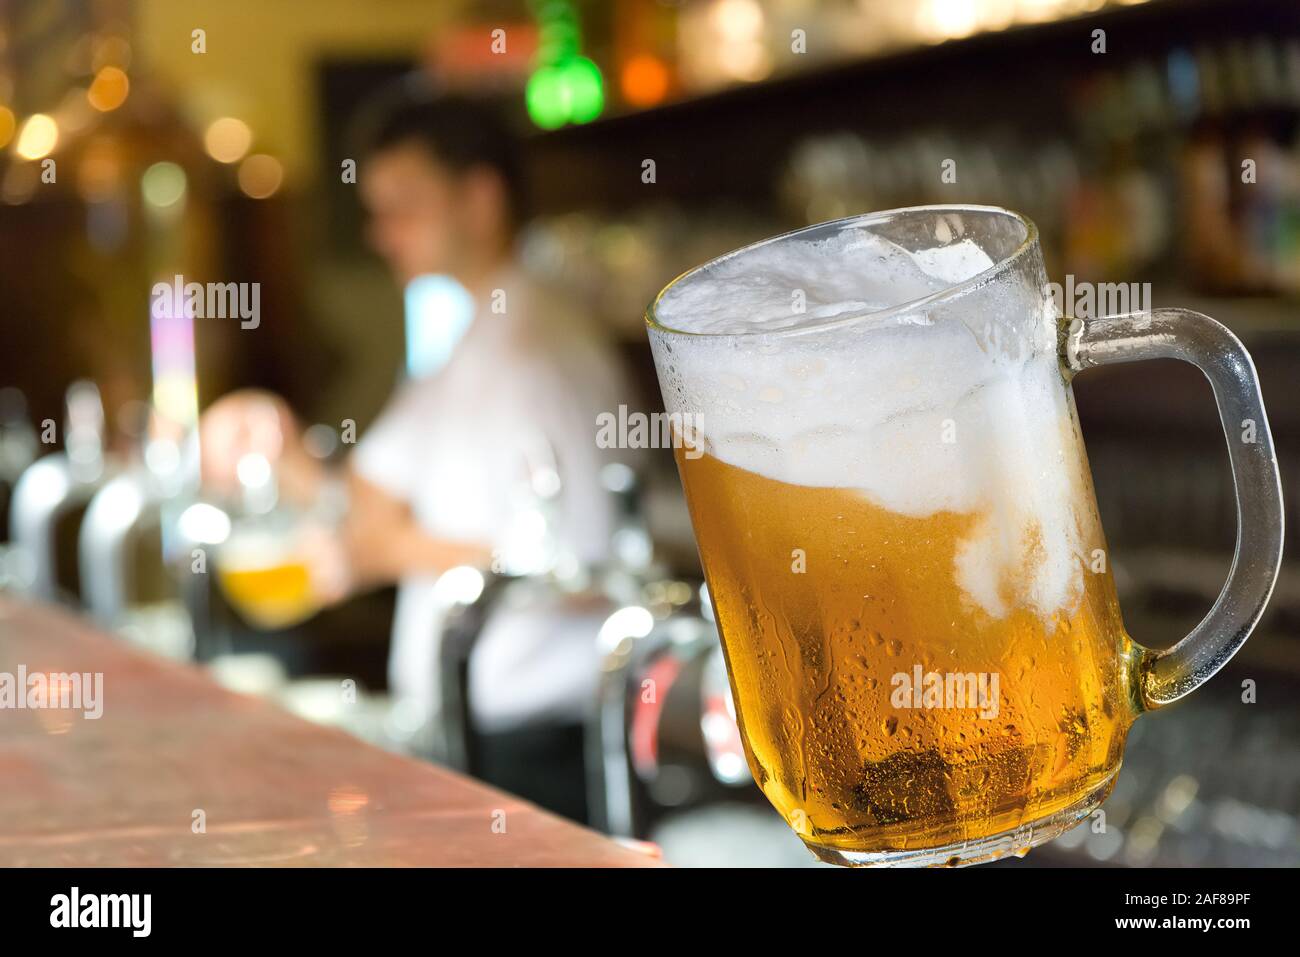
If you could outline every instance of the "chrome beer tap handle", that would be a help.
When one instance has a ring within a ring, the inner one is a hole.
[[[93,383],[84,380],[74,383],[68,390],[63,452],[43,456],[25,470],[16,484],[11,505],[11,531],[18,561],[22,567],[19,587],[35,598],[52,602],[59,596],[55,534],[56,523],[67,509],[87,502],[112,474],[111,464],[104,455],[104,415],[98,389]]]

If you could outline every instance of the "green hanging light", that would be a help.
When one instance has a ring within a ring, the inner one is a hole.
[[[580,53],[581,37],[576,10],[570,0],[545,0],[538,4],[539,42],[536,67],[525,86],[525,104],[531,120],[542,129],[554,129],[569,123],[587,123],[597,118],[604,110],[604,80],[598,65]]]

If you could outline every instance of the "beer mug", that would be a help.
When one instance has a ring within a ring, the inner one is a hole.
[[[215,556],[216,578],[225,597],[247,623],[261,630],[281,630],[304,622],[346,591],[343,548],[338,542],[346,501],[342,487],[328,485],[317,494],[317,500],[308,504],[288,502],[280,497],[275,469],[263,455],[251,452],[240,460],[238,476],[242,492],[239,503],[226,503],[232,514],[227,535],[218,543]]]
[[[1280,480],[1256,374],[1242,343],[1212,318],[1180,308],[1089,319],[1062,317],[1049,294],[1035,225],[1015,212],[987,207],[951,205],[873,213],[805,228],[725,255],[676,278],[653,302],[646,321],[686,496],[716,614],[748,763],[765,795],[818,858],[844,865],[958,865],[1022,853],[1070,828],[1099,806],[1114,786],[1128,729],[1139,714],[1182,698],[1218,671],[1241,646],[1262,614],[1278,573],[1283,537]],[[1160,357],[1180,358],[1198,366],[1213,384],[1235,479],[1238,514],[1236,554],[1225,586],[1205,620],[1168,651],[1146,649],[1129,638],[1122,622],[1070,385],[1073,375],[1092,366]]]
[[[253,526],[246,522],[236,522],[228,539],[218,549],[216,555],[217,580],[225,597],[247,623],[260,630],[277,630],[291,627],[312,617],[321,606],[312,581],[311,548],[294,529]]]

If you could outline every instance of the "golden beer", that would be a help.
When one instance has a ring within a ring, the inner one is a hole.
[[[259,530],[248,532],[237,531],[217,550],[216,561],[217,580],[227,599],[248,623],[262,629],[280,629],[299,623],[314,615],[322,605],[312,579],[311,565],[303,545],[295,540],[292,534],[276,534]]]
[[[691,458],[678,449],[678,462],[723,639],[739,721],[751,769],[765,795],[799,835],[814,845],[858,852],[908,851],[989,837],[1092,800],[1112,784],[1134,709],[1128,698],[1133,657],[1121,624],[1110,572],[1089,572],[1076,608],[1045,623],[1035,611],[1014,607],[1000,620],[974,605],[954,579],[955,557],[979,516],[946,512],[919,518],[889,512],[852,489],[801,487],[764,477],[704,455]],[[918,665],[923,674],[997,674],[1000,697],[995,707],[899,707],[897,675],[913,676]],[[1103,547],[1089,489],[1077,502],[1098,548]]]
[[[234,567],[218,564],[218,580],[226,597],[249,623],[263,629],[274,629],[286,627],[304,620],[314,614],[318,607],[311,585],[309,568],[303,561],[251,567]]]

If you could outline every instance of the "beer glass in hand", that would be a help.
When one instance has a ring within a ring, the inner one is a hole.
[[[736,251],[679,277],[657,297],[646,319],[664,399],[677,436],[676,456],[718,621],[748,761],[764,794],[818,857],[840,864],[962,864],[1023,852],[1071,827],[1100,804],[1115,784],[1127,731],[1137,715],[1182,697],[1213,675],[1245,641],[1271,593],[1281,557],[1282,515],[1279,476],[1255,372],[1241,342],[1210,317],[1179,308],[1085,320],[1061,317],[1049,295],[1035,226],[1014,212],[983,207],[930,207],[871,214],[811,227]],[[1070,386],[1072,375],[1093,365],[1161,357],[1190,360],[1211,379],[1227,439],[1238,495],[1238,546],[1228,581],[1205,621],[1169,651],[1152,651],[1132,642],[1123,627]]]
[[[351,584],[347,553],[339,528],[346,503],[342,486],[331,481],[323,464],[309,453],[292,410],[280,397],[258,390],[242,390],[219,399],[201,416],[200,429],[204,491],[223,505],[232,518],[229,534],[216,550],[217,579],[226,597],[248,623],[260,629],[282,629],[298,624],[345,595]]]

